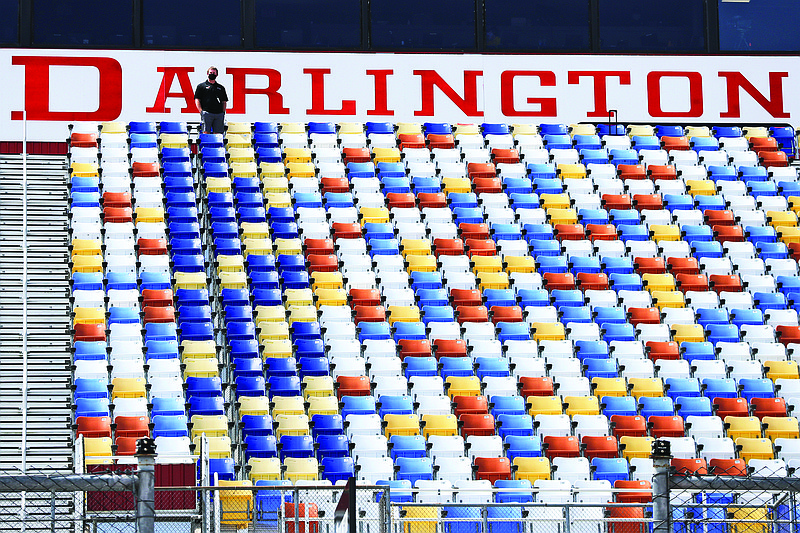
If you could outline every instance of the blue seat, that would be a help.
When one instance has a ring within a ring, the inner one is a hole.
[[[160,290],[170,289],[172,285],[169,276],[166,272],[158,272],[146,271],[140,273],[141,289]]]
[[[775,397],[774,384],[771,379],[751,379],[745,378],[738,381],[740,396],[744,398],[749,402],[754,398],[771,398]]]
[[[690,246],[692,249],[692,254],[696,259],[709,258],[722,258],[724,254],[721,242],[713,241],[708,242],[704,241],[690,241]]]
[[[575,148],[579,150],[600,150],[602,147],[600,136],[596,135],[586,135],[582,134],[580,135],[574,135],[573,140],[575,144]]]
[[[213,416],[225,414],[226,408],[224,400],[221,396],[189,396],[189,402],[188,413],[189,419],[195,415]]]
[[[334,122],[308,122],[307,127],[309,135],[314,134],[336,134],[336,129]]]
[[[567,273],[569,269],[569,265],[567,257],[563,255],[551,256],[541,255],[536,258],[536,269],[540,274],[553,273]]]
[[[448,305],[441,306],[422,306],[422,319],[425,326],[433,322],[454,322],[455,320],[453,308]]]
[[[438,375],[438,364],[435,357],[408,357],[403,360],[404,375],[408,378],[416,376],[425,377],[433,377]]]
[[[509,377],[510,373],[508,361],[506,359],[498,357],[476,357],[474,363],[476,368],[475,373],[480,380],[483,381],[485,377]]]
[[[267,134],[271,133],[277,135],[278,131],[278,124],[275,122],[258,121],[253,123],[253,129],[254,135],[263,134]]]
[[[692,196],[688,194],[665,194],[663,197],[664,207],[671,212],[678,210],[694,210],[694,200]]]
[[[105,380],[92,378],[75,378],[73,385],[73,398],[109,398],[108,383]]]
[[[432,306],[444,306],[449,305],[449,299],[447,291],[444,289],[420,289],[416,294],[419,307]]]
[[[524,308],[527,307],[545,307],[550,305],[549,293],[544,289],[521,289],[516,293],[519,300],[519,305]]]
[[[503,414],[508,415],[522,415],[527,413],[526,408],[525,399],[520,396],[509,396],[491,395],[489,404],[490,414],[496,418]]]
[[[578,212],[578,217],[580,222],[585,225],[592,224],[609,224],[609,216],[607,210],[600,208],[602,209],[580,209]]]
[[[750,180],[746,182],[747,189],[749,194],[756,197],[761,196],[777,196],[778,192],[777,187],[773,182]],[[762,169],[765,171],[764,167],[753,167],[756,168]]]
[[[376,401],[374,397],[370,396],[345,396],[342,398],[341,415],[345,418],[350,415],[368,415],[377,413]]]
[[[69,188],[71,192],[92,193],[99,194],[99,179],[96,177],[89,177],[73,176],[70,181]]]
[[[351,180],[355,178],[368,178],[377,176],[375,166],[372,162],[357,163],[351,162],[346,165],[348,177]]]
[[[323,357],[301,357],[298,359],[299,367],[298,374],[301,379],[303,379],[307,376],[325,376],[330,375],[329,363],[327,358]]]
[[[295,209],[302,208],[319,208],[323,207],[322,198],[321,194],[318,192],[298,192],[293,195],[293,204]]]
[[[279,275],[277,271],[260,271],[250,273],[250,287],[254,289],[279,289],[280,287]]]
[[[325,349],[324,344],[321,339],[300,339],[294,343],[294,350],[297,358],[321,358],[325,356]]]
[[[165,437],[189,437],[189,432],[187,424],[187,419],[185,415],[159,415],[153,417],[153,425],[152,438]]]
[[[593,274],[602,272],[602,268],[599,257],[584,257],[576,256],[569,259],[569,270],[575,275],[582,273],[589,273]]]
[[[215,479],[215,475],[218,480],[232,481],[235,479],[235,464],[232,458],[211,458],[209,461],[209,473],[210,479]]]
[[[223,315],[226,325],[235,322],[251,322],[253,319],[253,311],[250,305],[244,306],[227,306],[223,307]]]
[[[461,208],[468,209],[478,208],[478,199],[476,193],[469,193],[449,193],[447,196],[448,204],[451,209]]]
[[[442,378],[446,380],[449,377],[465,377],[474,375],[474,371],[472,359],[468,357],[444,357],[440,359],[440,371]]]
[[[422,340],[427,339],[426,324],[422,322],[395,322],[392,328],[393,336],[395,342],[399,342],[401,340]]]
[[[291,491],[279,490],[270,490],[260,489],[255,494],[255,522],[258,527],[270,528],[274,529],[278,527],[280,513],[285,503],[291,503],[292,499]],[[259,487],[281,486],[286,487],[291,487],[292,483],[290,480],[259,480],[254,484]]]
[[[707,167],[710,179],[716,182],[719,181],[738,181],[738,174],[734,166],[723,165],[710,165]]]
[[[192,376],[186,378],[186,386],[187,396],[191,398],[196,396],[205,397],[209,397],[222,396],[222,384],[219,377],[190,377]]]
[[[769,178],[767,170],[765,167],[757,166],[739,166],[737,169],[740,180],[745,182],[748,188],[758,183],[763,183],[767,182]]]
[[[157,129],[156,122],[152,121],[131,121],[128,125],[127,129],[129,133],[134,134],[157,134]]]
[[[74,361],[83,360],[106,360],[108,356],[107,351],[107,344],[103,341],[75,341],[73,345],[73,357]],[[177,359],[177,342],[175,348],[175,356]]]
[[[394,134],[394,127],[392,123],[388,122],[372,122],[368,121],[366,124],[366,135],[377,134]]]
[[[640,215],[638,211],[634,209],[611,209],[609,212],[609,219],[615,226],[640,225]]]
[[[748,241],[754,244],[761,243],[759,242],[772,243],[777,242],[777,234],[775,229],[771,226],[748,226],[744,228],[745,230],[745,236]]]
[[[515,211],[519,209],[538,209],[540,206],[539,198],[538,194],[526,194],[510,193],[509,196],[510,201],[509,204]]]
[[[565,325],[570,323],[583,324],[593,323],[592,312],[590,306],[582,306],[580,307],[561,307],[559,310],[559,321]]]
[[[633,149],[611,149],[609,153],[609,160],[616,166],[623,164],[628,165],[637,165],[639,162],[639,156],[637,151]]]
[[[766,261],[768,259],[789,259],[789,254],[787,246],[783,242],[769,243],[760,242],[756,244],[756,250],[759,258]]]
[[[497,490],[495,494],[497,503],[527,503],[533,501],[532,494],[532,487],[529,480],[507,480],[499,479],[494,482],[494,488]],[[500,489],[512,489],[506,492]]]
[[[601,399],[601,403],[602,413],[609,418],[614,415],[629,416],[635,416],[637,413],[637,406],[636,399],[631,396],[614,397],[608,396],[603,396]]]
[[[354,206],[353,194],[348,192],[342,193],[327,192],[323,195],[326,209],[337,208],[346,208]]]
[[[631,144],[634,149],[638,151],[645,150],[660,150],[661,146],[658,137],[654,136],[632,136],[631,140]]]
[[[441,273],[437,272],[425,272],[415,271],[410,274],[411,282],[411,288],[415,291],[418,289],[441,289],[443,285]]]
[[[322,477],[334,485],[339,481],[346,481],[355,475],[355,465],[354,460],[350,457],[325,457],[321,462],[322,472]]]
[[[100,207],[100,195],[98,190],[94,192],[72,192],[70,195],[70,202],[71,208],[84,207]]]
[[[626,243],[629,241],[646,241],[650,240],[649,229],[643,225],[622,225],[617,228],[619,236],[619,239]]]
[[[568,149],[572,148],[572,139],[568,134],[564,133],[564,134],[559,133],[557,134],[542,134],[544,146],[549,150],[556,149]]]
[[[413,497],[411,483],[406,480],[378,480],[375,485],[390,487],[389,498],[390,503],[409,503],[413,501]],[[379,502],[383,496],[384,492],[379,492],[375,494],[376,502]]]
[[[628,274],[610,273],[608,276],[610,288],[618,292],[621,290],[638,291],[643,290],[643,284],[641,276],[638,274]]]
[[[707,340],[715,345],[719,342],[739,342],[739,330],[737,326],[732,324],[709,324],[706,328],[705,326]]]
[[[609,163],[609,155],[607,150],[603,148],[597,148],[591,149],[583,148],[579,148],[580,161],[585,165],[594,164],[605,164]]]
[[[483,292],[484,303],[487,308],[490,309],[495,306],[507,307],[516,305],[516,297],[513,289],[485,289]]]
[[[182,323],[179,332],[181,341],[208,341],[214,339],[214,328],[212,323],[208,322],[202,322],[200,323]]]
[[[800,182],[792,181],[778,181],[778,190],[781,195],[788,199],[791,196],[800,196]]]
[[[75,398],[74,403],[75,417],[105,417],[110,416],[109,403],[109,399],[101,397],[93,397],[89,398],[83,397],[81,398]]]
[[[321,435],[344,435],[344,424],[342,415],[326,415],[316,414],[311,417],[311,425],[312,437],[316,439]]]
[[[714,236],[712,228],[706,225],[699,225],[695,226],[689,225],[682,225],[682,239],[690,242],[695,241],[709,241],[713,240]],[[709,206],[698,206],[698,209],[703,210],[709,209]],[[712,196],[699,196],[698,199],[703,198],[717,198]],[[723,205],[722,209],[724,209],[724,202]]]
[[[280,254],[276,260],[276,267],[279,273],[283,276],[285,272],[297,272],[306,273],[305,260],[302,255]]]
[[[86,273],[82,272],[77,272],[72,275],[70,282],[72,291],[81,290],[103,290],[103,272],[97,272]],[[135,276],[132,276],[133,278],[132,288],[136,288]],[[110,272],[109,274],[118,274],[116,273]]]
[[[129,135],[130,147],[131,149],[136,148],[157,148],[158,143],[157,137],[155,133],[133,133]]]
[[[531,178],[508,177],[506,178],[502,178],[502,184],[504,191],[507,195],[518,194],[531,194],[533,189]]]
[[[594,322],[601,325],[605,323],[616,324],[623,324],[627,322],[627,316],[624,308],[620,307],[594,307],[593,314]]]
[[[259,179],[255,177],[235,176],[232,181],[234,187],[237,192],[245,192],[256,193],[260,192],[260,184]]]
[[[426,136],[430,134],[440,134],[444,135],[452,133],[452,126],[448,123],[443,123],[425,122],[423,125],[424,131]]]
[[[463,224],[461,223],[476,224],[483,223],[484,221],[483,211],[478,207],[471,208],[463,207],[456,207],[452,209],[456,225]]]
[[[224,164],[227,160],[225,148],[221,146],[202,144],[199,153],[203,165],[210,163]]]
[[[666,136],[675,137],[682,137],[684,133],[683,127],[678,125],[655,125],[655,132],[658,137]]]
[[[276,439],[274,435],[251,435],[244,438],[243,442],[245,449],[245,462],[254,457],[259,458],[263,458],[276,457],[278,453]]]
[[[780,292],[787,296],[792,293],[800,292],[800,277],[794,276],[779,275],[776,279],[776,286]]]
[[[108,324],[140,324],[139,308],[119,307],[111,307],[108,311]]]
[[[318,460],[322,460],[327,457],[348,457],[350,454],[350,443],[346,436],[342,435],[319,435],[315,441],[317,449],[316,452]]]
[[[491,223],[491,233],[492,237],[495,241],[512,240],[518,240],[522,239],[522,234],[518,224],[495,223]]]
[[[497,435],[505,440],[509,436],[534,436],[533,418],[529,414],[521,415],[500,414],[497,419]]]
[[[713,412],[712,410],[711,399],[707,397],[691,397],[679,396],[675,399],[675,403],[677,414],[685,419],[688,416],[712,416]]]
[[[433,466],[430,458],[424,457],[398,457],[395,462],[395,477],[398,479],[404,479],[409,481],[413,484],[420,480],[433,480]]]
[[[552,305],[556,307],[557,309],[563,306],[574,307],[582,307],[584,304],[584,297],[582,291],[577,289],[571,290],[553,289],[550,294]]]
[[[147,359],[177,359],[179,356],[179,348],[176,340],[148,340],[145,344],[147,352]]]
[[[529,242],[531,255],[538,261],[540,257],[545,256],[553,257],[561,255],[561,245],[559,241],[555,240],[535,239],[531,239]]]
[[[607,480],[613,485],[616,480],[629,480],[628,463],[626,459],[618,458],[614,458],[594,457],[591,462],[593,469],[593,480]]]
[[[245,261],[245,265],[250,276],[255,272],[265,272],[274,271],[276,267],[276,260],[275,256],[270,254],[264,255],[258,255],[250,254]]]
[[[413,188],[414,194],[427,193],[436,193],[441,192],[441,182],[440,178],[431,176],[412,176],[411,180]]]
[[[414,408],[411,396],[407,395],[394,396],[390,395],[381,395],[379,401],[375,406],[379,409],[378,413],[381,418],[388,414],[409,415],[414,414]]]
[[[696,360],[712,360],[716,359],[715,346],[710,342],[682,342],[680,347],[681,349],[682,357],[691,363]]]
[[[152,400],[152,406],[151,413],[154,419],[157,416],[166,416],[185,415],[185,405],[182,398],[164,398],[154,397]]]
[[[640,411],[640,415],[646,419],[652,416],[674,416],[674,406],[673,399],[667,396],[662,397],[641,397],[638,399]]]
[[[506,135],[510,133],[509,126],[504,123],[482,123],[481,126],[483,136],[490,135]]]
[[[291,377],[297,375],[297,363],[294,357],[271,357],[264,359],[263,365],[266,377],[269,378],[275,376]]]
[[[523,322],[515,323],[502,322],[497,325],[498,332],[496,337],[502,344],[510,340],[530,340],[530,332],[529,325]]]
[[[276,306],[283,305],[282,294],[279,289],[258,289],[256,288],[252,290],[252,301],[254,306]]]
[[[371,256],[373,257],[377,255],[400,255],[399,242],[397,239],[373,239],[368,241],[368,249]]]
[[[240,425],[243,438],[245,438],[250,435],[273,435],[274,431],[273,420],[271,416],[267,415],[243,415],[241,418]]]
[[[541,438],[538,436],[516,436],[512,435],[507,437],[504,442],[506,449],[506,455],[512,463],[515,457],[541,457],[543,453]]]
[[[422,458],[427,456],[427,452],[426,441],[424,437],[420,435],[392,435],[389,440],[388,444],[391,457],[395,461],[398,457],[415,458]]]
[[[214,221],[223,222],[236,222],[236,210],[231,206],[214,206],[209,208],[209,215],[213,223]],[[196,215],[193,220],[197,220]],[[186,209],[184,208],[174,208],[177,209]],[[172,218],[171,214],[169,218]]]
[[[609,356],[609,350],[608,343],[604,341],[575,340],[576,355],[584,363],[587,358],[602,359],[607,359]]]
[[[730,323],[740,328],[741,326],[746,324],[751,325],[764,325],[764,319],[763,312],[759,309],[731,309]]]
[[[319,322],[295,322],[290,327],[290,334],[292,343],[296,342],[300,339],[322,339],[321,327]]]
[[[705,329],[708,325],[715,324],[720,324],[724,325],[729,324],[730,320],[729,319],[727,310],[724,308],[700,308],[695,310],[696,323],[700,325]]]
[[[630,274],[634,273],[634,268],[632,259],[627,257],[601,257],[601,261],[604,271],[608,274]]]
[[[406,178],[406,172],[403,163],[397,162],[380,162],[376,165],[378,172],[378,176],[382,179],[386,177],[393,178]]]
[[[791,158],[797,156],[797,142],[794,130],[792,127],[780,126],[771,126],[769,129],[772,137],[778,142],[779,149],[787,154]]]
[[[561,180],[556,177],[555,168],[553,164],[529,164],[528,168],[532,181],[534,193],[540,194],[560,194],[564,192],[563,184]],[[552,175],[550,172],[552,169]]]
[[[444,507],[445,517],[443,521],[443,529],[444,533],[474,533],[480,530],[482,522],[481,511],[478,507]]]
[[[597,126],[597,132],[601,138],[607,135],[612,135],[619,136],[626,135],[626,130],[624,124],[613,123],[615,124],[607,123],[598,123]]]
[[[363,343],[366,340],[389,340],[392,338],[391,334],[391,330],[388,322],[362,322],[358,325],[357,330],[359,337],[359,342]]]
[[[234,379],[240,376],[251,377],[263,377],[263,366],[262,361],[258,358],[240,358],[233,358],[232,362]]]
[[[246,207],[239,207],[236,211],[238,215],[240,223],[264,223],[267,219],[267,214],[265,208],[261,207],[250,208]],[[271,213],[273,209],[279,210],[284,208],[270,208]],[[277,219],[273,218],[272,220],[276,221]]]
[[[299,377],[293,376],[273,376],[268,379],[268,389],[270,398],[277,396],[301,396],[301,387]]]
[[[390,223],[366,223],[364,226],[364,237],[368,242],[372,239],[393,239],[395,236],[394,226]]]
[[[168,341],[172,340],[177,342],[178,338],[177,331],[177,324],[173,323],[150,323],[145,325],[145,345],[150,341]]]
[[[198,136],[198,140],[201,148],[212,147],[224,147],[224,138],[222,134],[216,133],[200,133]]]
[[[310,435],[285,435],[280,438],[278,449],[279,458],[283,462],[287,457],[298,458],[309,458],[314,457],[315,453],[314,441]]]
[[[692,137],[689,139],[691,148],[697,152],[704,151],[715,151],[719,150],[719,143],[717,139],[713,137]]]
[[[753,294],[753,299],[755,307],[762,311],[771,309],[780,310],[787,308],[787,300],[785,295],[782,293],[757,292]]]
[[[729,137],[742,137],[742,131],[741,127],[737,126],[715,126],[712,131],[712,133],[717,139]]]
[[[704,396],[713,400],[715,398],[734,398],[738,396],[737,384],[734,379],[720,378],[706,378],[702,380],[703,392]]]
[[[205,178],[213,177],[217,177],[224,178],[229,176],[229,165],[225,162],[204,162],[202,166],[202,173]]]
[[[635,341],[636,339],[635,330],[632,324],[627,323],[623,324],[603,323],[601,326],[601,334],[604,341],[609,343],[615,341]]]
[[[292,239],[299,238],[298,227],[296,223],[273,223],[271,226],[272,233],[272,237],[276,239]]]
[[[264,145],[257,146],[255,152],[258,163],[280,163],[283,161],[282,154],[280,147],[276,146]]]

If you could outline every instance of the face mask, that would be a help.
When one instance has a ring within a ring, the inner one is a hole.
[[[213,73],[209,73],[208,75],[208,79],[211,80],[215,80],[217,78],[217,74]]]

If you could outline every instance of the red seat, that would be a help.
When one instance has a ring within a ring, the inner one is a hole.
[[[651,483],[647,481],[635,480],[616,480],[614,483],[614,489],[624,489],[616,494],[617,503],[647,503],[652,502]]]
[[[666,265],[663,257],[635,257],[633,266],[637,274],[641,275],[644,274],[661,274],[666,273]]]
[[[613,436],[596,436],[586,435],[581,438],[584,456],[590,461],[596,457],[605,458],[614,458],[618,457],[619,451],[617,438]]]
[[[607,210],[615,209],[626,210],[632,208],[632,200],[630,194],[602,194],[601,199],[601,205]]]
[[[491,315],[491,319],[494,324],[501,322],[523,322],[524,320],[522,307],[516,306],[493,306],[490,311]]]
[[[467,346],[465,341],[461,339],[435,339],[432,343],[434,347],[434,352],[437,359],[444,357],[467,357]]]
[[[520,162],[520,158],[519,151],[515,149],[506,149],[494,148],[491,152],[491,157],[495,164],[514,164]]]
[[[163,238],[149,239],[139,238],[137,242],[138,251],[138,255],[164,255],[168,254],[167,240]]]
[[[675,473],[678,475],[690,476],[695,475],[707,475],[708,471],[705,459],[699,458],[673,458],[671,461],[671,466],[675,469]]]
[[[397,343],[400,349],[399,352],[399,356],[401,360],[407,357],[430,357],[432,354],[432,348],[429,340],[425,339],[400,339]]]
[[[800,261],[800,243],[792,242],[794,243],[788,243],[787,246],[791,257],[796,261]]]
[[[646,344],[646,351],[650,359],[654,361],[658,359],[673,360],[680,359],[680,345],[676,342],[668,341],[648,341]]]
[[[473,189],[476,194],[481,194],[485,193],[494,194],[502,193],[502,183],[499,177],[476,177],[472,179]]]
[[[369,149],[365,147],[347,147],[342,149],[342,153],[345,164],[351,163],[371,162],[371,155]]]
[[[703,214],[705,223],[713,228],[716,226],[727,226],[735,224],[735,216],[731,210],[705,210]]]
[[[442,238],[436,238],[433,242],[433,251],[437,258],[443,255],[464,255],[464,242],[459,238],[450,239]]]
[[[88,417],[82,416],[76,418],[76,436],[80,436],[82,435],[86,438],[95,438],[112,437],[111,422],[111,418],[107,416],[99,417]]]
[[[462,305],[457,307],[455,313],[457,321],[461,324],[468,322],[488,322],[489,318],[488,309],[484,306],[466,306]]]
[[[688,140],[685,136],[676,137],[668,136],[662,136],[661,139],[662,148],[668,152],[672,150],[686,151],[691,149],[690,144]]]
[[[677,179],[677,171],[675,165],[668,164],[666,165],[647,165],[647,171],[648,177],[653,180],[673,180]]]
[[[555,224],[553,231],[555,238],[560,241],[569,240],[583,240],[586,238],[584,226],[581,224]]]
[[[620,438],[624,436],[641,437],[647,436],[647,422],[643,416],[635,415],[612,415],[610,419],[613,434],[616,438]]]
[[[750,404],[753,416],[755,416],[762,420],[764,416],[774,417],[787,417],[787,411],[785,399],[781,397],[776,397],[774,398],[753,398],[750,400]]]
[[[655,438],[672,437],[685,437],[685,431],[683,418],[679,416],[650,416],[648,419],[648,425],[650,432],[650,436]]]
[[[442,208],[447,206],[447,202],[445,194],[442,191],[437,193],[420,193],[416,195],[419,202],[419,209],[428,208]]]
[[[709,276],[709,287],[717,293],[723,292],[742,292],[743,288],[741,279],[738,274],[727,275],[719,274],[713,274]]]
[[[681,291],[685,293],[688,291],[709,291],[709,284],[707,276],[704,274],[678,274],[675,276],[676,280],[676,287]]]
[[[617,240],[618,236],[616,228],[613,224],[587,224],[586,229],[588,238],[593,241],[602,240]]]
[[[712,227],[715,240],[716,240],[722,243],[729,242],[743,242],[745,239],[744,229],[738,225],[716,225]]]
[[[320,182],[323,194],[328,193],[345,193],[350,192],[350,183],[346,177],[320,177]]]
[[[780,325],[775,327],[777,339],[783,344],[787,345],[791,343],[800,343],[800,327],[796,326]]]
[[[651,518],[645,518],[645,508],[632,506],[621,506],[617,507],[610,507],[606,508],[606,513],[608,517],[608,533],[647,533],[651,522]],[[614,520],[619,518],[619,521]]]
[[[562,457],[569,458],[580,457],[580,444],[577,437],[573,436],[552,436],[551,435],[543,437],[543,446],[546,456],[551,460],[556,457]]]
[[[576,284],[582,290],[607,290],[609,287],[609,283],[608,276],[603,273],[593,273],[579,272],[576,277]]]
[[[482,240],[491,238],[490,229],[488,223],[460,223],[458,227],[460,237],[465,240],[470,239]]]
[[[431,150],[438,148],[447,149],[454,148],[455,146],[454,136],[451,134],[430,134],[426,136],[428,147]]]
[[[381,295],[378,289],[351,288],[348,297],[351,307],[355,308],[357,306],[379,306],[381,303]]]
[[[115,436],[118,437],[144,438],[150,436],[149,425],[149,420],[147,416],[117,416],[114,421],[116,425]]]
[[[127,223],[133,221],[133,210],[129,207],[104,207],[102,215],[103,221],[106,223]]]
[[[698,260],[692,257],[687,258],[677,257],[671,257],[667,259],[666,264],[667,270],[674,275],[683,274],[700,274],[700,268]]]
[[[398,138],[400,142],[400,149],[402,150],[406,148],[426,148],[425,137],[420,133],[406,133],[402,134],[398,134]]]
[[[549,291],[556,290],[568,290],[575,289],[575,277],[570,273],[560,273],[546,272],[542,277],[544,287]]]
[[[465,244],[467,248],[467,253],[470,257],[477,256],[493,256],[497,255],[496,243],[493,239],[487,238],[489,239],[465,239]]]
[[[315,255],[329,255],[335,253],[334,241],[329,238],[306,238],[303,243],[303,249],[306,256]]]
[[[450,290],[450,295],[453,307],[456,308],[464,306],[483,306],[482,294],[480,290],[474,289],[457,289],[455,288]]]
[[[144,316],[144,324],[153,323],[170,323],[175,322],[175,310],[173,306],[165,307],[159,307],[147,306],[143,308]]]
[[[125,456],[131,456],[136,454],[136,441],[140,439],[134,437],[117,437],[114,442],[117,447],[116,451],[116,455]]]
[[[474,462],[476,479],[481,480],[487,480],[494,484],[498,479],[506,480],[511,479],[511,464],[508,458],[504,457],[475,457]]]
[[[157,162],[132,162],[131,169],[133,177],[160,177],[160,171],[159,166]]]
[[[489,414],[464,414],[458,417],[462,436],[465,440],[471,436],[495,436],[495,421],[493,416]]]
[[[741,459],[720,459],[714,458],[709,460],[709,470],[711,475],[724,476],[747,476],[747,466],[745,461]]]
[[[85,341],[89,342],[96,341],[106,341],[105,324],[88,324],[82,323],[80,324],[75,324],[74,329],[74,341]]]
[[[382,322],[386,321],[386,310],[384,306],[380,305],[355,305],[353,308],[355,314],[354,319],[355,324],[357,325],[361,322]]]
[[[550,377],[532,377],[524,376],[519,378],[519,382],[521,387],[521,396],[526,399],[530,396],[554,396],[554,388],[553,379]]]
[[[776,152],[761,152],[759,155],[759,164],[765,167],[786,167],[790,164],[786,153],[782,151],[778,151]]]
[[[349,239],[362,238],[362,229],[360,224],[356,223],[332,223],[331,227],[333,231],[333,235],[334,241],[340,238]]]
[[[661,324],[661,316],[660,311],[657,307],[639,308],[632,308],[634,307],[628,309],[627,317],[630,323],[635,327],[641,324]]]
[[[366,376],[341,376],[341,375],[336,378],[335,386],[339,400],[345,396],[367,396],[371,395],[371,387],[369,378]]]
[[[750,146],[751,150],[755,152],[760,156],[762,152],[775,152],[779,149],[777,140],[773,137],[752,137],[749,141]]]
[[[131,192],[128,191],[124,192],[103,192],[102,205],[105,207],[132,207]]]
[[[98,147],[98,139],[97,141],[98,134],[93,132],[72,132],[69,139],[70,145],[74,147],[87,147],[89,148],[94,147],[94,148]]]
[[[750,416],[749,405],[746,399],[738,397],[732,398],[721,398],[713,398],[712,402],[716,416],[720,418],[724,421],[726,417],[730,416],[739,417],[746,417]]]
[[[142,306],[163,307],[173,306],[173,291],[170,289],[144,289],[141,291],[142,299]]]
[[[389,209],[396,208],[416,208],[416,197],[410,192],[405,193],[388,193],[386,196]]]
[[[663,209],[663,199],[661,194],[635,194],[633,197],[633,207],[639,211],[646,210],[659,210]]]
[[[309,255],[307,258],[307,262],[309,273],[318,272],[333,272],[338,271],[338,259],[336,255],[332,254],[326,255]]]
[[[462,415],[487,415],[489,412],[489,406],[487,398],[482,395],[477,396],[454,396],[453,400],[454,408],[454,414],[459,420]]]
[[[495,178],[497,174],[495,165],[492,163],[478,163],[475,162],[467,164],[467,173],[470,179],[474,180],[478,178]]]
[[[642,180],[647,179],[647,176],[644,165],[640,164],[630,165],[632,164],[621,164],[617,166],[617,172],[621,180]]]

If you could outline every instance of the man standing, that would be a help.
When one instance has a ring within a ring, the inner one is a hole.
[[[207,69],[208,80],[197,85],[195,92],[195,103],[201,115],[202,128],[204,133],[222,133],[224,129],[224,121],[228,98],[225,88],[220,84],[216,82],[218,71],[217,67],[212,66]]]

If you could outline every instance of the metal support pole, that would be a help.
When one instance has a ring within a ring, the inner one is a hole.
[[[294,533],[300,533],[299,524],[299,489],[295,487],[293,496],[294,502],[294,523],[295,527],[294,529]]]
[[[137,533],[154,533],[155,515],[155,442],[150,438],[138,440],[137,445],[138,478],[136,484],[136,513]]]
[[[357,510],[358,506],[357,501],[357,494],[355,478],[350,478],[348,485],[350,503],[348,511],[349,513],[349,533],[357,533]]]
[[[670,442],[663,440],[657,440],[653,443],[651,456],[654,464],[654,472],[652,488],[653,510],[653,517],[654,521],[653,528],[653,533],[670,533],[671,529],[670,524],[669,485],[669,474],[671,457]]]
[[[28,236],[27,217],[28,201],[27,166],[27,110],[23,109],[22,171],[22,294],[22,380],[21,391],[22,399],[21,457],[21,469],[23,473],[27,473],[27,434],[28,412],[28,285]],[[24,491],[21,495],[21,531],[25,532],[27,515],[26,510],[26,494]]]
[[[567,504],[564,508],[565,517],[564,528],[564,533],[570,533],[571,528],[570,517],[570,508]]]
[[[56,529],[55,523],[56,513],[56,506],[55,502],[56,496],[55,492],[51,492],[51,504],[50,508],[51,520],[51,533],[55,533]]]
[[[482,525],[483,533],[487,533],[489,532],[488,523],[488,508],[484,505],[481,509],[482,521]]]

